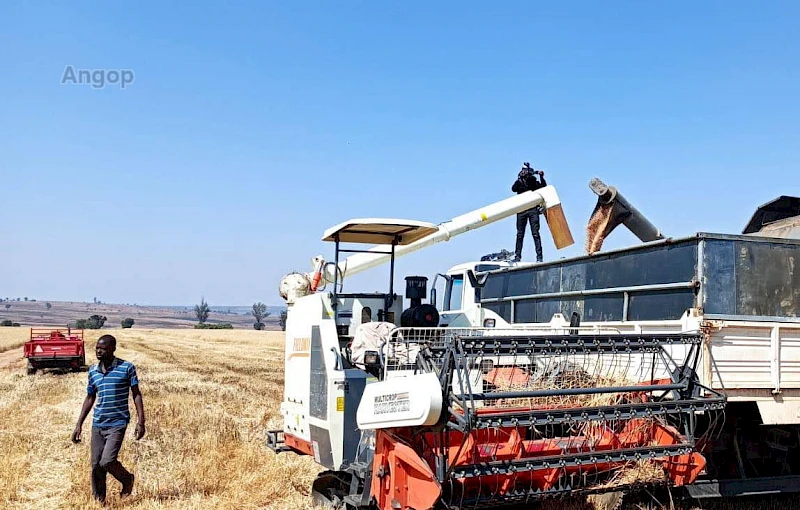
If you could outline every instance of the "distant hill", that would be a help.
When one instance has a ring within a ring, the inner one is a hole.
[[[210,309],[214,312],[226,314],[251,315],[252,309],[252,305],[248,306],[241,306],[235,305],[233,306],[209,305]],[[271,315],[279,315],[282,310],[286,309],[286,306],[277,306],[267,305],[267,310]],[[173,308],[177,310],[188,310],[193,311],[195,305],[191,305],[189,306],[185,306],[165,307],[168,308]]]
[[[194,312],[194,306],[151,306],[82,302],[44,301],[32,301],[0,301],[0,321],[7,319],[19,323],[22,327],[43,326],[64,327],[78,319],[84,319],[95,314],[106,316],[107,320],[103,329],[120,328],[120,323],[123,318],[131,318],[135,321],[134,328],[192,328],[197,322]],[[252,309],[252,306],[210,306],[211,312],[207,323],[231,323],[235,328],[252,329],[255,321],[250,313]],[[264,321],[267,330],[279,330],[280,311],[286,307],[268,306],[270,314]]]

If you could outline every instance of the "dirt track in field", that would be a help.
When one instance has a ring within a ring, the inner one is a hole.
[[[0,368],[6,368],[11,367],[18,364],[21,366],[23,361],[23,351],[20,347],[3,352],[0,353]]]

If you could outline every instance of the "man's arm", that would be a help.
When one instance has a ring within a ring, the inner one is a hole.
[[[74,443],[77,443],[81,441],[82,426],[91,409],[94,404],[96,398],[96,394],[87,394],[82,406],[78,420],[74,431],[71,438]]]
[[[142,395],[138,385],[131,386],[131,390],[138,417],[138,421],[135,432],[135,439],[138,440],[144,436],[146,430],[145,427],[145,419]]]
[[[138,421],[135,432],[135,439],[138,440],[144,436],[145,432],[145,419],[142,395],[140,390],[137,372],[135,367],[131,363],[129,370],[129,379],[131,391],[136,409],[137,411]]]

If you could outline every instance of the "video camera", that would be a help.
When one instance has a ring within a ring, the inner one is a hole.
[[[534,169],[527,163],[525,164],[524,164],[520,172],[520,176],[522,176],[529,173],[533,175],[537,175],[541,176],[543,175],[543,171]]]

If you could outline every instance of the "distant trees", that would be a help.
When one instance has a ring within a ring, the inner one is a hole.
[[[135,322],[133,318],[123,318],[121,322],[121,327],[124,329],[131,329]]]
[[[24,297],[24,301],[27,302],[28,301],[28,297]]]
[[[53,307],[52,306],[51,303],[47,302],[45,304],[46,309],[49,310]]]
[[[267,311],[267,307],[263,302],[259,302],[254,304],[253,303],[252,314],[256,320],[256,322],[254,325],[254,329],[259,330],[265,329],[265,326],[262,320],[271,314]]]
[[[104,316],[98,315],[93,315],[86,319],[80,319],[76,320],[75,325],[76,329],[101,329],[108,317]]]
[[[12,305],[10,304],[6,304],[5,307],[6,310],[10,309]]]
[[[233,329],[233,325],[231,323],[209,324],[201,323],[194,326],[195,329]]]
[[[201,302],[199,305],[195,305],[194,311],[199,323],[200,324],[204,324],[207,320],[209,316],[210,312],[210,308],[203,298],[201,298]]]
[[[281,330],[285,331],[286,329],[286,323],[288,315],[288,310],[285,309],[280,312],[279,323]]]
[[[20,323],[16,323],[11,321],[12,320],[4,320],[0,322],[0,326],[7,327],[20,327]]]
[[[263,302],[259,302],[254,304],[252,310],[252,314],[255,318],[257,322],[262,322],[262,319],[269,316],[271,314],[267,311],[267,307]]]

